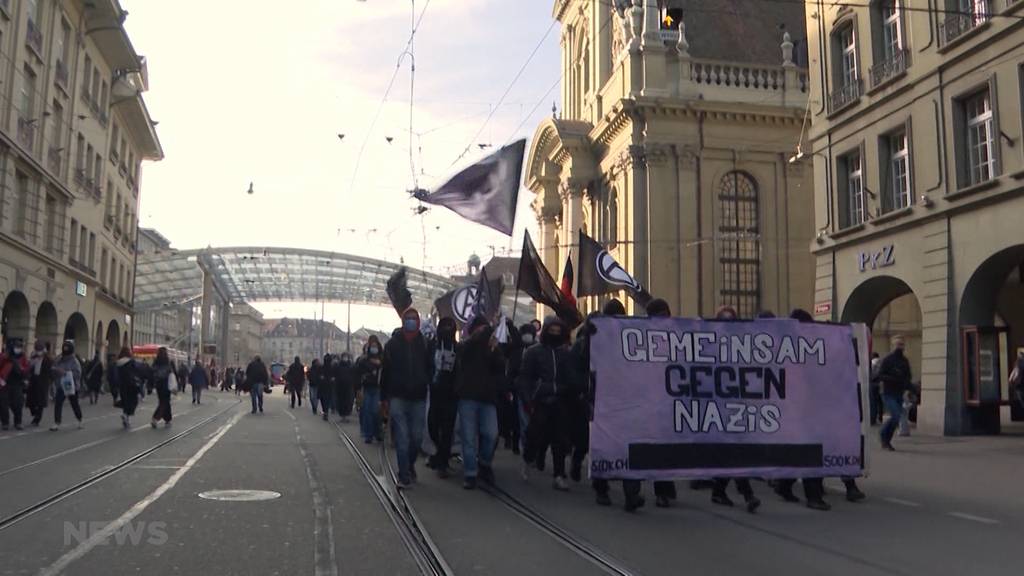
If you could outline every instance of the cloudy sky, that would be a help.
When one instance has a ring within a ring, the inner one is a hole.
[[[418,217],[406,192],[415,182],[428,189],[462,166],[489,153],[478,144],[500,146],[517,137],[528,137],[561,94],[558,86],[545,96],[559,78],[558,26],[550,30],[552,0],[430,0],[415,40],[415,89],[412,137],[409,132],[410,58],[406,57],[375,125],[370,127],[410,35],[413,0],[175,0],[121,0],[129,15],[126,26],[138,51],[148,58],[150,86],[146,99],[167,155],[164,161],[144,167],[141,225],[158,229],[178,248],[253,245],[323,249],[386,259],[448,273],[462,270],[470,253],[477,252],[486,260],[492,252],[520,246],[523,226],[535,227],[528,191],[522,194],[514,240],[465,221],[440,208]],[[393,311],[358,310],[352,324],[393,325]],[[313,305],[260,305],[267,315],[312,315]],[[509,83],[547,32],[538,52],[500,107],[495,107]],[[344,309],[329,307],[327,317],[344,323]],[[478,138],[472,139],[493,109],[495,113]],[[417,17],[427,0],[415,0]],[[245,194],[251,181],[256,194]]]

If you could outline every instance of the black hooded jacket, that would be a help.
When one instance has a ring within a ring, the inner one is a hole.
[[[524,354],[518,378],[518,391],[522,400],[544,404],[553,402],[560,398],[570,398],[578,394],[580,389],[576,359],[567,346],[568,330],[564,322],[556,317],[548,317],[541,331],[542,341],[527,349]],[[545,341],[543,335],[547,333],[549,327],[556,323],[562,326],[566,340],[557,346]]]
[[[484,403],[496,403],[499,385],[504,377],[505,365],[503,355],[497,347],[491,348],[490,341],[494,331],[491,327],[485,327],[460,344],[457,351],[455,393],[460,400],[471,400]]]
[[[425,400],[433,369],[433,362],[422,333],[417,332],[411,339],[406,339],[405,335],[399,331],[384,347],[381,378],[381,387],[382,399],[389,400],[393,398],[408,400]]]

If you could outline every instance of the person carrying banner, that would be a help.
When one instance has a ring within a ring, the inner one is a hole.
[[[738,491],[743,497],[746,504],[746,508],[749,513],[753,513],[761,506],[761,501],[754,494],[749,478],[736,478],[735,483]],[[726,492],[730,478],[714,478],[711,499],[716,504],[731,507],[735,504],[728,496]],[[717,312],[715,320],[726,321],[734,321],[738,319],[738,314],[732,306],[721,306]]]
[[[478,478],[488,484],[494,484],[494,473],[491,465],[497,441],[498,429],[497,414],[495,402],[498,394],[498,383],[504,376],[504,359],[493,336],[494,331],[484,316],[476,316],[469,326],[470,336],[459,345],[456,362],[455,394],[458,399],[458,413],[460,424],[460,436],[464,466],[464,489],[475,489]]]
[[[457,328],[455,320],[449,317],[440,319],[437,328],[437,337],[432,346],[435,369],[430,388],[430,403],[428,415],[428,433],[437,450],[428,462],[428,466],[436,471],[439,477],[444,478],[448,477],[455,422],[458,409],[458,400],[455,395],[456,344],[455,340]]]
[[[670,502],[677,499],[676,484],[672,481],[654,481],[654,490],[656,498],[655,503],[657,507],[666,508],[670,506]],[[664,299],[659,298],[649,301],[646,307],[646,312],[648,317],[671,317],[672,313],[669,304]]]
[[[527,438],[526,449],[523,454],[522,477],[527,481],[530,469],[544,446],[551,445],[554,472],[553,487],[557,490],[565,491],[569,488],[566,480],[565,463],[569,443],[566,416],[566,401],[577,394],[576,368],[572,354],[568,348],[569,334],[565,322],[556,317],[547,317],[541,332],[541,345],[531,347],[524,355],[519,377],[519,389],[526,404],[526,410],[530,417],[526,432]]]
[[[422,437],[425,426],[425,402],[433,366],[426,342],[420,330],[420,317],[417,309],[409,308],[402,313],[402,325],[400,330],[385,346],[381,377],[382,397],[381,404],[385,414],[389,414],[395,442],[398,468],[398,488],[408,488],[416,479],[415,462],[422,443]]]

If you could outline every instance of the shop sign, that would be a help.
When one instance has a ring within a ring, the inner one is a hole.
[[[84,282],[80,281],[76,281],[76,294],[80,297],[85,297],[87,294],[87,286]]]
[[[858,253],[858,263],[859,271],[862,272],[891,266],[895,264],[894,244],[889,244],[876,251],[866,251]]]
[[[816,303],[814,309],[814,315],[821,316],[830,314],[832,310],[832,305],[831,301],[825,301]]]

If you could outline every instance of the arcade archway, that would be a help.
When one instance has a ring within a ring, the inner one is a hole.
[[[116,355],[119,353],[121,346],[121,338],[120,327],[116,320],[111,320],[108,326],[106,334],[106,354],[108,355],[112,354]]]
[[[11,291],[5,299],[0,320],[0,329],[5,343],[8,338],[20,338],[27,341],[30,331],[30,310],[29,303],[25,295],[18,291]]]
[[[45,343],[50,343],[51,349],[59,343],[60,333],[59,329],[57,311],[52,303],[46,301],[39,305],[36,315],[36,323],[35,338]]]
[[[88,324],[85,318],[81,313],[75,312],[68,319],[65,325],[64,334],[64,340],[70,340],[74,341],[76,354],[84,358],[89,352],[89,329]],[[60,346],[56,346],[54,350],[59,350]]]

